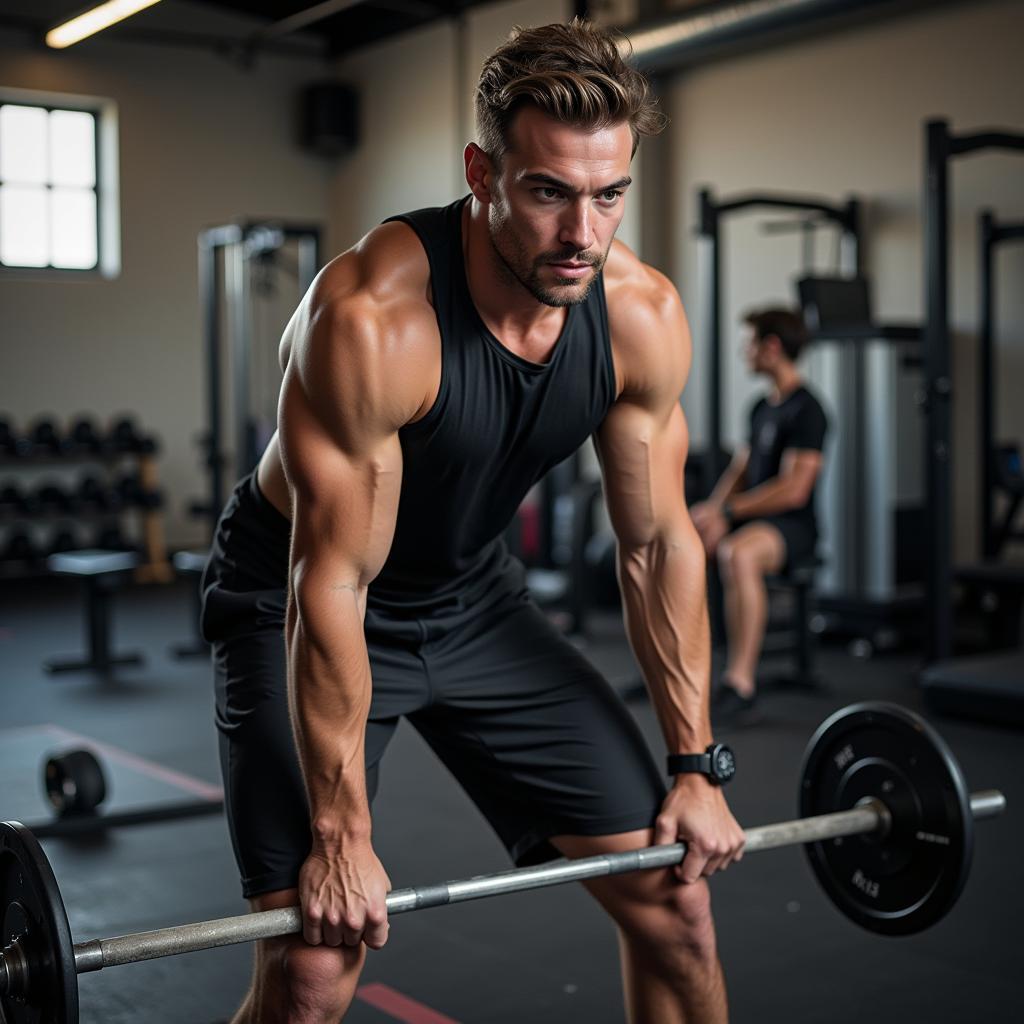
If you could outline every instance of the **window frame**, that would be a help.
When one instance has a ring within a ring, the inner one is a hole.
[[[1,87],[0,92],[0,105],[14,105],[41,108],[50,113],[56,110],[90,113],[94,119],[94,131],[96,182],[93,189],[96,199],[96,222],[97,260],[94,266],[86,268],[12,266],[0,262],[0,279],[113,279],[119,276],[121,270],[118,162],[118,127],[117,108],[112,100],[97,97]],[[45,187],[51,192],[55,185],[48,180]]]

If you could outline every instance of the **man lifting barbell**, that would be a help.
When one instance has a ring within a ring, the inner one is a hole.
[[[389,220],[325,268],[289,323],[280,348],[284,375],[277,432],[254,475],[240,483],[222,515],[204,582],[204,632],[216,652],[217,712],[230,825],[245,892],[256,911],[302,903],[305,939],[265,941],[257,950],[255,980],[236,1021],[336,1021],[351,1001],[366,950],[386,943],[388,877],[371,843],[370,805],[381,757],[401,715],[408,718],[466,789],[520,865],[685,840],[690,852],[677,869],[590,881],[590,889],[620,929],[628,1015],[639,1022],[723,1021],[728,1013],[705,878],[740,858],[744,838],[717,785],[729,775],[728,755],[714,756],[708,713],[709,651],[703,551],[682,499],[688,433],[679,401],[690,365],[690,339],[680,299],[670,282],[612,239],[621,221],[637,142],[663,125],[644,78],[622,60],[613,35],[578,22],[521,31],[485,62],[477,91],[478,141],[464,150],[469,197],[445,207]],[[530,486],[594,435],[619,549],[627,628],[673,761],[669,792],[635,724],[609,685],[528,599],[521,569],[500,538]]]

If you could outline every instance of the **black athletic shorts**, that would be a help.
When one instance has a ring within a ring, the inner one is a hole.
[[[775,515],[737,522],[733,528],[733,532],[753,523],[763,523],[774,527],[782,535],[786,552],[785,561],[780,571],[785,571],[803,563],[811,562],[815,557],[817,546],[817,535],[815,530],[810,527],[802,520],[791,516]]]
[[[651,827],[667,790],[640,731],[622,701],[596,669],[564,637],[527,596],[520,564],[505,556],[500,574],[466,600],[426,618],[368,611],[364,625],[374,685],[366,735],[367,783],[371,798],[376,790],[380,760],[401,716],[406,716],[475,802],[518,864],[537,863],[558,855],[546,840],[554,835],[603,835]],[[217,724],[228,820],[245,897],[294,887],[311,844],[308,805],[291,729],[287,700],[284,631],[289,525],[248,476],[237,486],[222,515],[203,582],[202,632],[214,649]]]

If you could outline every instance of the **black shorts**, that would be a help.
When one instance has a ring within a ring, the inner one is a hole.
[[[733,529],[735,531],[753,523],[761,523],[774,527],[782,536],[785,547],[785,562],[779,571],[786,571],[798,565],[812,561],[815,557],[818,539],[816,529],[803,520],[788,515],[775,515],[737,522]]]
[[[518,864],[537,863],[558,855],[546,839],[556,835],[603,835],[651,827],[667,790],[641,733],[624,704],[602,676],[527,597],[519,564],[507,558],[500,574],[470,606],[425,618],[368,613],[365,628],[374,688],[366,731],[367,784],[371,799],[376,789],[379,763],[401,716],[406,716],[472,798]],[[284,631],[289,525],[248,477],[238,485],[220,520],[203,584],[203,632],[214,648],[217,726],[229,824],[245,897],[294,887],[311,844],[308,806],[288,715]]]

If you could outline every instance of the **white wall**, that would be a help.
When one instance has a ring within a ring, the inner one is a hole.
[[[120,123],[120,173],[123,271],[117,280],[14,277],[0,272],[0,349],[3,371],[0,380],[0,409],[22,422],[38,413],[51,413],[63,420],[83,411],[103,418],[128,410],[164,441],[160,468],[168,498],[168,534],[173,543],[191,543],[203,536],[203,527],[181,514],[189,498],[204,496],[204,483],[194,438],[205,429],[203,354],[197,286],[196,237],[202,227],[244,217],[270,217],[325,222],[330,164],[303,153],[294,142],[296,90],[309,79],[325,76],[325,70],[305,61],[262,58],[249,72],[216,57],[187,51],[97,40],[60,53],[46,52],[12,34],[0,37],[0,87],[103,96],[117,103]]]
[[[836,202],[855,192],[867,201],[867,267],[873,283],[878,320],[921,320],[923,305],[921,213],[924,120],[945,116],[959,132],[995,125],[1024,132],[1024,76],[1021,72],[1020,42],[1024,35],[1024,6],[1017,0],[992,0],[938,9],[713,64],[676,77],[669,93],[672,181],[681,194],[674,204],[672,267],[699,340],[706,319],[695,235],[696,189],[709,184],[719,197],[752,190],[818,193]],[[973,554],[976,489],[975,317],[976,313],[976,211],[987,203],[1008,219],[1024,220],[1024,158],[1012,154],[965,157],[953,163],[952,322],[955,327],[955,416],[958,555]],[[744,307],[792,297],[791,280],[800,268],[798,237],[766,237],[757,228],[763,216],[732,217],[726,230],[726,331],[732,330],[723,359],[731,371],[725,392],[727,435],[738,438],[751,386],[736,359],[736,323]],[[1024,246],[1007,246],[1000,256],[1000,436],[1024,438],[1024,409],[1020,400],[1024,369]],[[698,348],[694,375],[684,401],[696,440],[705,436],[705,357]],[[818,262],[825,264],[829,253],[823,237]]]

